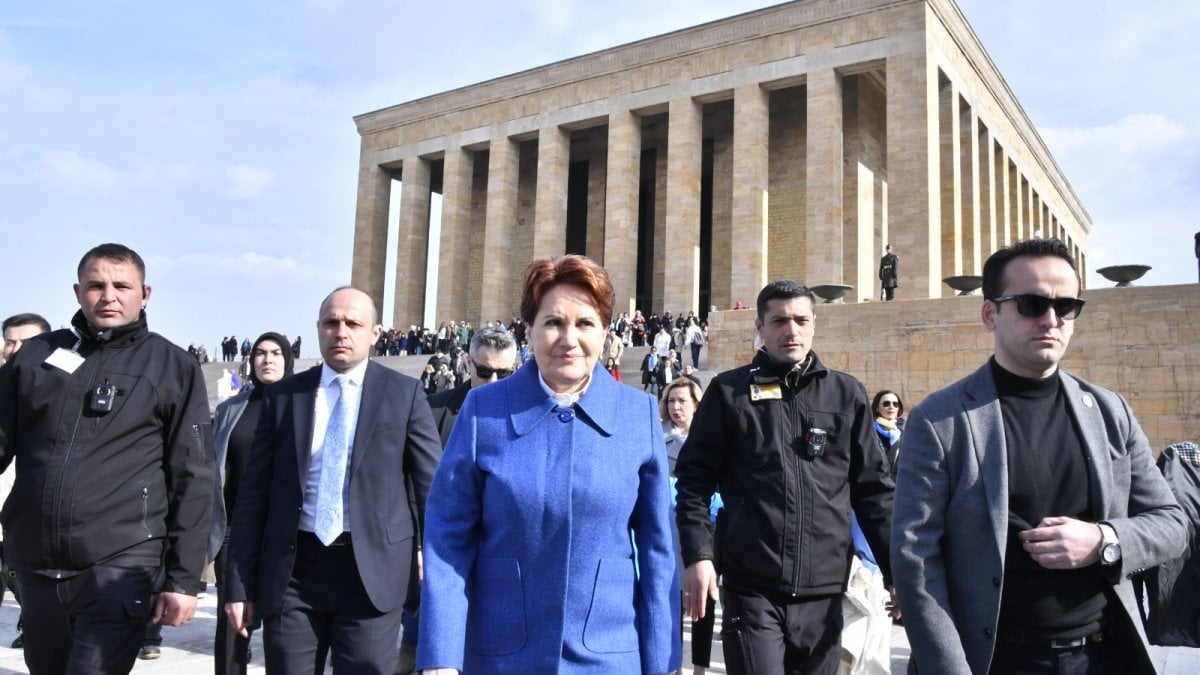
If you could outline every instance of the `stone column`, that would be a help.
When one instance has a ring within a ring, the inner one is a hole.
[[[846,225],[846,250],[855,254],[843,263],[846,282],[855,286],[851,296],[862,299],[879,297],[878,260],[884,253],[875,247],[876,204],[875,200],[877,179],[874,172],[862,162],[855,162],[855,172],[843,179],[856,181],[853,186],[847,185],[846,192],[853,195],[853,202],[848,198],[846,204],[853,211]]]
[[[756,83],[737,88],[734,92],[732,183],[732,230],[728,268],[720,272],[717,260],[713,261],[713,284],[724,283],[723,279],[728,278],[730,299],[752,305],[758,293],[767,282],[767,254],[769,175],[769,93]]]
[[[922,45],[909,52],[888,56],[886,64],[887,171],[887,205],[888,241],[902,258],[900,286],[897,297],[910,298],[940,297],[942,272],[941,225],[941,196],[939,190],[939,108],[937,66],[927,58]]]
[[[615,291],[614,313],[629,312],[632,317],[635,310],[636,298],[638,244],[638,203],[641,143],[640,119],[628,110],[609,115],[603,263],[608,272]]]
[[[1026,182],[1019,169],[1014,166],[1013,187],[1015,195],[1013,201],[1015,212],[1014,222],[1015,236],[1015,240],[1022,240],[1030,237],[1030,233],[1025,206],[1026,200]]]
[[[1036,196],[1031,182],[1027,177],[1023,184],[1025,191],[1025,212],[1026,234],[1027,238],[1033,238],[1038,232],[1038,227],[1036,215]]]
[[[980,228],[980,246],[982,259],[986,259],[997,247],[996,202],[996,193],[997,177],[994,171],[996,164],[995,146],[991,139],[989,129],[980,122],[979,128],[980,196],[981,213]],[[981,274],[981,262],[977,273]]]
[[[980,261],[979,257],[980,243],[980,179],[978,141],[979,137],[979,120],[975,108],[964,101],[962,109],[961,131],[962,137],[961,145],[963,178],[962,179],[962,274],[979,274]]]
[[[422,325],[424,318],[424,297],[428,251],[428,232],[430,209],[430,161],[415,156],[403,158],[400,213],[396,248],[397,272],[394,284],[393,325],[415,324]]]
[[[805,267],[803,283],[808,285],[845,283],[843,264],[843,162],[844,150],[842,85],[840,76],[833,68],[810,72],[807,76],[806,139],[807,152],[805,229],[806,233]],[[855,295],[862,290],[855,288]]]
[[[1017,209],[1017,173],[1011,156],[1005,149],[1005,168],[1003,176],[1004,182],[1004,245],[1008,245],[1017,240],[1017,228],[1019,219]]]
[[[666,210],[664,232],[665,254],[660,262],[663,273],[663,297],[662,308],[676,314],[690,310],[699,312],[699,241],[702,144],[702,106],[691,98],[672,100],[669,105]]]
[[[604,265],[604,216],[605,203],[607,198],[606,189],[607,161],[607,132],[601,134],[602,128],[589,128],[586,133],[586,141],[588,149],[588,180],[587,203],[586,256]]]
[[[532,257],[537,260],[565,253],[570,142],[569,133],[557,126],[540,129],[538,137],[537,179]]]
[[[992,245],[988,255],[1007,243],[1007,160],[1003,149],[994,138],[990,144],[991,150],[992,182]]]
[[[494,263],[485,267],[482,279],[480,326],[485,321],[514,316],[519,303],[521,275],[524,271],[528,255],[514,250],[512,243],[517,211],[519,160],[519,148],[515,142],[499,131],[490,144],[483,258]]]
[[[352,257],[351,284],[370,295],[376,306],[382,308],[385,284],[388,225],[392,177],[391,171],[376,165],[360,166],[356,210],[355,228]]]
[[[964,190],[961,145],[961,99],[959,90],[951,81],[941,85],[939,106],[940,152],[941,232],[940,236],[942,271],[944,276],[959,275],[963,273],[962,258],[962,246]],[[940,293],[941,283],[940,278],[937,282]]]
[[[438,289],[436,307],[436,322],[467,319],[467,281],[470,264],[470,221],[472,180],[474,160],[473,153],[461,147],[450,147],[445,154],[443,174],[442,211],[438,268]]]

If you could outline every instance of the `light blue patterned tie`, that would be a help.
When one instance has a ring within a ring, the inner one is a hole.
[[[322,446],[322,459],[315,518],[315,533],[322,543],[328,546],[343,532],[343,495],[349,451],[349,446],[346,395],[346,378],[339,375],[332,380],[339,393],[336,403],[331,411]]]

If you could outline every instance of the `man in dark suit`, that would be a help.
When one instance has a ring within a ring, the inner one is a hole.
[[[417,381],[367,360],[381,329],[373,301],[361,290],[346,287],[335,290],[321,305],[318,329],[323,364],[271,386],[266,392],[252,452],[240,488],[232,529],[226,614],[233,628],[242,634],[258,616],[264,621],[264,647],[268,671],[279,673],[321,673],[331,646],[334,670],[392,674],[403,605],[408,595],[415,537],[420,528],[426,497],[441,452],[436,427]]]
[[[923,673],[1154,672],[1129,576],[1177,555],[1188,542],[1183,513],[1155,465],[1151,449],[1127,402],[1120,395],[1064,372],[1059,366],[1083,303],[1075,260],[1058,239],[1031,239],[997,251],[984,264],[982,323],[994,335],[995,356],[976,372],[925,399],[908,417],[897,482],[892,531],[892,569],[912,653],[911,667]]]

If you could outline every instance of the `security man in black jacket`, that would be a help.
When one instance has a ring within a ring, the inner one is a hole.
[[[677,515],[684,563],[684,606],[694,618],[704,616],[706,601],[718,595],[714,560],[719,559],[724,582],[722,639],[729,673],[836,673],[840,659],[841,601],[850,568],[851,544],[850,508],[854,509],[890,587],[889,541],[893,487],[886,458],[872,429],[872,417],[864,386],[848,374],[825,368],[811,349],[815,325],[813,293],[804,285],[786,280],[771,283],[758,294],[756,326],[764,343],[751,365],[717,375],[704,395],[677,463]],[[719,551],[715,550],[708,515],[710,495],[719,490],[726,504],[719,522]]]
[[[121,673],[131,671],[148,619],[176,627],[192,618],[201,589],[213,490],[213,456],[206,388],[197,360],[147,328],[144,309],[150,295],[141,256],[121,244],[104,244],[89,251],[80,262],[75,290],[80,307],[69,328],[32,339],[0,372],[0,471],[15,461],[15,482],[2,514],[7,556],[22,589],[26,663],[32,673]],[[166,575],[158,601],[151,607],[151,595],[160,566]]]

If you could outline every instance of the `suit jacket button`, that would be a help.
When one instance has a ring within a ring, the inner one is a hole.
[[[1001,581],[1000,577],[993,577],[992,582],[995,588],[1000,588],[1001,585]]]
[[[989,628],[983,630],[983,633],[985,637],[989,640],[991,640],[993,636],[993,631]]]

